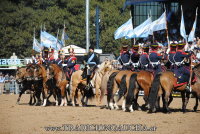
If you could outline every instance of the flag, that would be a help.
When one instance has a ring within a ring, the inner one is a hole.
[[[34,36],[33,43],[33,50],[38,51],[36,52],[40,52],[44,49],[43,48],[35,37]]]
[[[69,38],[66,33],[65,30],[65,23],[64,26],[61,38],[61,42],[63,45],[64,47],[65,45],[65,40],[69,39]]]
[[[60,50],[63,46],[62,42],[58,39],[59,32],[59,28],[58,30],[57,35],[56,48],[56,50]]]
[[[186,40],[187,40],[187,38],[185,28],[184,19],[182,7],[181,5],[181,10],[182,14],[181,18],[180,31],[181,36]]]
[[[50,34],[45,31],[41,31],[41,45],[46,47],[49,48],[58,49],[56,48],[57,38]]]
[[[150,31],[149,34],[152,35],[153,35],[154,30],[155,31],[164,30],[162,29],[167,29],[166,22],[166,10],[157,20],[153,21],[150,27]]]
[[[127,39],[134,38],[138,37],[136,38],[143,38],[148,37],[150,31],[149,31],[152,21],[150,16],[148,19],[138,26],[132,30],[129,31],[125,37]]]
[[[127,22],[122,25],[115,31],[114,36],[115,40],[126,36],[129,31],[133,30],[132,22],[132,18],[130,18]]]
[[[196,9],[196,13],[195,22],[194,20],[193,26],[188,38],[188,42],[191,42],[189,41],[193,42],[194,40],[196,27],[197,19],[197,14],[198,8]]]

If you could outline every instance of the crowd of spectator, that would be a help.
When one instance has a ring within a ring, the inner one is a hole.
[[[3,93],[10,94],[19,94],[19,86],[20,86],[16,81],[15,76],[11,75],[8,74],[8,73],[4,75],[1,71],[0,74],[0,94],[5,94]]]

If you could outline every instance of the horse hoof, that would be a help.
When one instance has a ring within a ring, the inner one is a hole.
[[[20,104],[17,100],[16,104],[19,105]]]

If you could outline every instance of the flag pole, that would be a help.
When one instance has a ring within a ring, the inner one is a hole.
[[[165,14],[166,26],[166,34],[167,38],[166,36],[168,44],[168,48],[170,48],[170,44],[169,40],[168,29],[167,24],[168,26],[167,19],[167,13],[166,6],[164,6],[165,8]]]
[[[35,26],[34,28],[34,32],[33,41],[33,46],[35,42]],[[32,47],[32,54],[34,57],[34,49]]]

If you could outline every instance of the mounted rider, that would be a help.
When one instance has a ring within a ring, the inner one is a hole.
[[[128,50],[128,45],[123,45],[121,51],[120,50],[120,55],[118,59],[120,63],[122,66],[122,70],[130,70],[131,69],[130,64],[130,52]]]
[[[83,79],[87,79],[87,84],[89,83],[90,79],[90,78],[92,74],[95,70],[96,69],[98,64],[99,64],[99,58],[98,54],[94,52],[94,47],[92,46],[89,47],[89,51],[84,57],[83,62],[85,66],[82,76]]]
[[[174,56],[176,53],[177,43],[173,42],[170,44],[170,50],[168,54],[168,61],[170,64],[170,69],[173,73],[174,70],[176,65],[175,66]]]
[[[55,61],[55,65],[56,64],[60,67],[62,68],[62,66],[64,59],[64,53],[62,49],[58,51],[58,57]]]
[[[142,70],[146,70],[149,69],[149,57],[148,59],[149,55],[149,46],[150,45],[146,44],[142,47],[142,53],[139,60],[140,64]]]
[[[159,52],[158,54],[158,44],[156,43],[152,43],[151,46],[151,50],[149,56],[150,68],[153,69],[154,73],[154,76],[161,72],[162,72],[161,65],[162,56]]]
[[[139,50],[139,45],[133,45],[131,50],[130,53],[131,54],[130,59],[131,64],[132,68],[134,71],[138,71],[140,67],[139,61],[140,55],[138,52]]]
[[[177,81],[178,85],[180,83],[188,83],[189,81],[190,75],[190,71],[189,67],[188,67],[185,65],[184,60],[186,58],[188,58],[192,55],[190,54],[189,54],[184,51],[185,43],[181,42],[177,45],[177,51],[174,56],[175,66],[176,64],[176,69],[174,70],[175,76],[179,79],[177,80],[178,82]],[[189,87],[187,87],[187,92],[189,89]]]
[[[52,48],[50,48],[49,51],[48,63],[53,63],[54,65],[55,61],[54,54],[54,49]]]
[[[76,58],[74,53],[74,49],[70,47],[68,50],[69,54],[69,57],[65,58],[64,60],[63,69],[66,75],[67,79],[68,80],[72,79],[71,78],[72,73],[75,72],[75,67],[73,66],[75,66],[77,62],[77,58]]]

